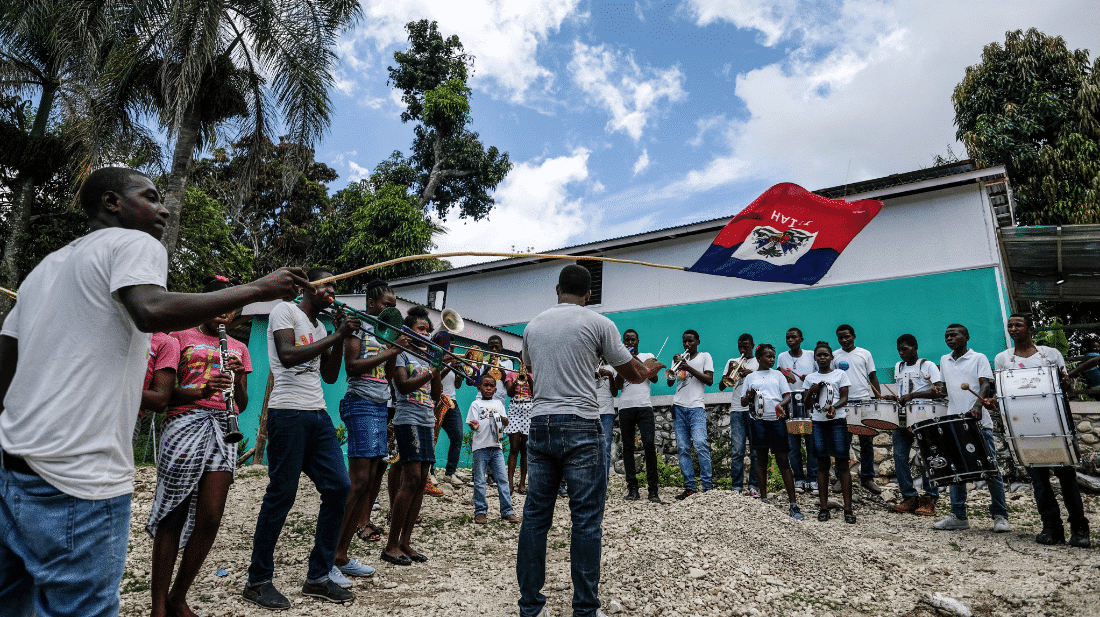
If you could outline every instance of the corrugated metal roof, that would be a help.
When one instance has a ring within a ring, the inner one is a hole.
[[[1038,300],[1051,301],[1063,300],[1070,301],[1100,302],[1100,225],[1008,227],[999,230],[1001,243],[1005,252],[1009,275],[1010,293],[1018,303]]]

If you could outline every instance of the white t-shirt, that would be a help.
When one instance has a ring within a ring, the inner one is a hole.
[[[856,346],[850,353],[840,349],[833,352],[834,358],[831,366],[845,371],[851,383],[849,393],[849,401],[866,400],[873,397],[873,392],[870,385],[869,374],[876,371],[875,365],[871,353],[867,350]]]
[[[295,346],[304,346],[327,337],[327,331],[323,323],[318,319],[316,324],[312,323],[307,315],[294,302],[282,302],[271,310],[267,332],[268,354],[270,367],[273,377],[273,385],[268,408],[279,409],[308,410],[326,409],[320,375],[320,354],[304,363],[288,368],[283,366],[279,359],[274,340],[274,332],[289,329],[293,330]]]
[[[628,381],[624,380],[622,389],[618,398],[618,409],[651,407],[651,388],[652,382],[648,379],[639,384],[633,384]],[[636,356],[641,362],[654,357],[651,353],[640,353]]]
[[[132,229],[108,228],[94,231],[50,254],[32,270],[18,290],[18,298],[0,333],[18,340],[18,362],[0,414],[0,447],[27,460],[28,465],[52,486],[76,498],[92,500],[107,499],[131,493],[134,464],[132,440],[152,336],[138,330],[117,295],[119,289],[139,285],[166,286],[167,256],[164,247],[148,233]]]
[[[452,371],[442,375],[441,380],[441,393],[449,397],[452,401],[456,401],[457,388],[455,384],[455,373]]]
[[[730,405],[730,412],[739,412],[748,411],[747,407],[741,405],[740,401],[744,394],[744,380],[742,379],[732,390],[732,399]],[[755,372],[759,367],[758,361],[754,357],[747,359],[743,367]],[[741,357],[728,360],[722,371],[723,376],[727,374],[731,368],[731,364],[738,362]],[[739,378],[734,375],[735,382]]]
[[[600,415],[614,415],[615,411],[615,402],[610,389],[612,378],[604,376],[596,377],[597,385],[597,401]],[[601,364],[596,371],[603,369],[615,374],[615,370],[612,366],[605,364]]]
[[[1042,345],[1036,345],[1038,352],[1026,358],[1015,355],[1015,349],[1011,348],[999,353],[995,358],[995,370],[1005,370],[1011,368],[1035,368],[1052,365],[1060,369],[1065,369],[1065,362],[1061,353],[1056,349]]]
[[[806,377],[804,384],[807,390],[812,386],[818,383],[832,384],[836,389],[836,397],[833,402],[839,401],[840,389],[846,386],[850,388],[851,383],[846,372],[838,369],[834,369],[827,373],[823,374],[815,371]],[[825,416],[827,409],[814,410],[815,400],[807,400],[806,405],[812,410],[811,417],[813,421],[823,422],[831,420]],[[834,419],[845,419],[847,412],[845,407],[837,407]]]
[[[477,450],[487,448],[502,448],[501,442],[491,429],[490,413],[497,418],[497,423],[501,425],[500,418],[507,417],[503,403],[496,399],[488,400],[481,399],[479,393],[479,398],[474,400],[469,408],[466,422],[477,421],[479,426],[472,436],[471,450]]]
[[[773,369],[758,370],[746,376],[744,381],[745,391],[755,390],[758,397],[763,397],[763,420],[777,420],[775,406],[782,402],[783,396],[791,391],[790,386],[783,374]]]
[[[705,408],[705,384],[681,368],[680,374],[681,378],[676,383],[676,392],[674,396],[674,405],[686,408]],[[700,372],[713,371],[713,363],[711,355],[706,352],[697,352],[695,357],[687,361],[688,365]]]
[[[993,374],[986,356],[969,348],[965,353],[956,360],[951,353],[942,356],[940,364],[941,372],[947,393],[948,409],[948,414],[963,414],[968,412],[973,406],[977,399],[971,392],[961,389],[961,383],[967,383],[975,391],[980,391],[980,378],[993,379]],[[983,406],[981,423],[984,428],[993,428],[993,424],[988,411]]]
[[[930,360],[918,358],[917,362],[913,366],[907,365],[904,361],[900,361],[893,367],[898,396],[929,390],[933,384],[944,380],[937,366]]]
[[[777,368],[784,368],[792,370],[797,375],[804,376],[808,375],[816,370],[816,363],[813,358],[813,351],[803,349],[801,355],[797,357],[792,356],[790,351],[785,351],[779,354],[776,364]],[[793,383],[788,382],[792,391],[803,390],[803,378]]]

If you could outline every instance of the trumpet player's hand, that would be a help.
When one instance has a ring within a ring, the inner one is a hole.
[[[836,409],[835,405],[830,405],[826,412],[826,418],[830,420],[834,419],[836,415]]]
[[[355,335],[361,328],[362,324],[358,318],[345,316],[341,311],[336,314],[339,323],[336,327],[336,333],[341,339],[345,339]]]
[[[741,377],[744,377],[748,375],[752,372],[754,372],[752,370],[746,367],[741,367],[738,372]]]
[[[776,414],[778,420],[784,420],[787,414],[782,404],[777,404],[775,408]]]

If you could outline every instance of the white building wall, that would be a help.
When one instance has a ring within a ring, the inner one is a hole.
[[[884,200],[884,209],[849,245],[826,276],[814,288],[1001,265],[991,214],[981,184],[967,185]],[[605,313],[801,290],[807,286],[763,282],[605,262],[603,273],[603,301],[593,309]],[[448,279],[446,305],[475,320],[496,326],[524,323],[555,302],[554,285],[563,262],[552,262]],[[712,242],[716,232],[656,242],[603,253],[602,256],[686,266],[693,264]],[[416,302],[427,302],[427,282],[408,286],[394,285],[398,296]]]

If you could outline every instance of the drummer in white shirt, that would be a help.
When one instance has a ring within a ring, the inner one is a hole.
[[[887,395],[882,398],[897,400],[903,406],[916,398],[933,399],[943,398],[944,383],[938,367],[931,361],[918,357],[918,342],[913,334],[902,334],[897,341],[897,348],[901,361],[896,364],[894,372],[898,396]],[[915,436],[909,428],[899,428],[892,433],[893,456],[898,484],[903,500],[894,506],[895,512],[934,516],[939,493],[938,487],[930,487],[927,473],[923,474],[922,481],[925,495],[920,496],[912,481],[909,459]]]
[[[993,434],[993,424],[988,410],[984,409],[982,400],[962,388],[962,384],[977,384],[979,395],[987,400],[993,393],[993,374],[988,360],[985,355],[968,348],[969,334],[967,328],[960,324],[950,324],[945,331],[945,343],[953,351],[941,357],[940,368],[947,392],[948,410],[949,415],[967,414],[980,419],[983,437],[990,453],[996,452]],[[933,524],[933,528],[943,530],[969,529],[969,524],[966,509],[967,492],[965,484],[950,485],[951,514]],[[999,475],[987,482],[991,497],[990,512],[993,519],[993,531],[1000,533],[1010,532],[1003,480]]]
[[[802,331],[795,326],[786,331],[785,340],[789,350],[778,354],[777,367],[788,381],[793,397],[795,393],[803,391],[805,377],[815,371],[815,365],[813,354],[805,352],[801,347],[804,337]],[[789,434],[790,453],[789,458],[794,478],[795,488],[814,493],[818,490],[817,473],[817,459],[814,449],[814,440],[812,434],[801,435]],[[805,464],[803,464],[802,443],[804,437],[805,443]],[[794,403],[792,399],[792,412]]]
[[[1032,479],[1037,508],[1043,523],[1043,530],[1036,538],[1037,543],[1048,545],[1065,543],[1065,537],[1063,523],[1050,480],[1051,472],[1059,479],[1071,529],[1070,545],[1085,548],[1090,547],[1089,524],[1084,512],[1080,491],[1076,481],[1076,470],[1069,466],[1048,468],[1029,466],[1027,470]],[[1015,313],[1009,317],[1006,328],[1015,345],[998,354],[993,362],[997,371],[1013,368],[1030,368],[1048,365],[1056,367],[1064,382],[1067,377],[1064,358],[1058,350],[1033,343],[1034,326],[1031,315]]]

